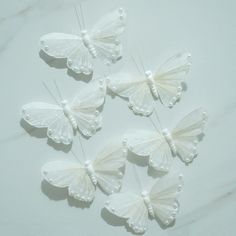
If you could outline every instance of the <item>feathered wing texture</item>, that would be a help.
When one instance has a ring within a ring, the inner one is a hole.
[[[159,69],[154,76],[154,79],[155,83],[161,102],[165,105],[171,107],[180,99],[182,91],[182,83],[184,82],[185,76],[189,71],[191,65],[190,60],[191,55],[188,53],[178,53],[166,61]]]
[[[152,206],[155,214],[155,217],[161,221],[164,225],[168,225],[172,223],[174,221],[179,208],[179,205],[177,199],[179,194],[182,189],[183,183],[183,178],[181,174],[180,174],[172,173],[174,174],[169,174],[163,177],[154,184],[151,190],[149,195],[151,203]]]
[[[108,87],[115,93],[122,97],[128,98],[130,107],[135,113],[147,116],[151,114],[153,110],[154,102],[154,100],[149,87],[147,83],[145,78],[139,78],[140,76],[135,77],[130,74],[122,73],[117,73],[119,74],[112,75],[109,80]]]
[[[78,94],[72,102],[71,105],[71,111],[77,122],[78,127],[82,133],[86,136],[92,136],[96,131],[96,130],[100,128],[102,124],[102,118],[98,109],[101,105],[102,106],[105,100],[106,92],[106,85],[105,81],[101,80],[94,80],[87,85],[78,92]]]
[[[171,168],[173,160],[171,149],[170,149],[168,144],[164,138],[162,137],[161,141],[156,148],[151,154],[149,160],[149,165],[156,170],[156,171],[165,173],[169,172],[170,167]]]
[[[129,226],[130,227],[137,233],[143,233],[146,231],[147,227],[148,215],[148,211],[146,207],[142,197],[128,192],[124,192],[126,193],[118,193],[110,195],[107,202],[105,206],[108,211],[117,216],[121,218],[127,219],[127,222]]]
[[[92,73],[93,71],[93,62],[91,54],[89,52],[86,47],[82,44],[80,44],[76,49],[76,50],[71,53],[68,57],[67,63],[67,67],[77,73],[82,73],[86,75],[88,75]]]
[[[82,166],[78,163],[67,161],[55,161],[47,163],[42,167],[42,174],[43,178],[53,186],[63,188],[68,187],[68,189],[69,195],[81,201],[87,202],[91,202],[93,199],[95,195],[95,187],[91,181],[85,170],[83,166]]]
[[[144,130],[134,130],[127,132],[124,136],[124,137],[127,141],[127,146],[130,151],[140,156],[150,156],[153,151],[159,146],[161,140],[161,136],[158,133],[154,131]]]
[[[126,151],[126,147],[118,143],[111,143],[104,148],[102,152],[101,151],[93,162],[93,166],[99,186],[107,193],[110,194],[114,192],[118,192],[120,190],[121,186],[121,179],[123,176],[127,150]]]
[[[69,34],[61,33],[48,33],[50,34],[43,35],[40,39],[40,46],[43,51],[50,56],[57,58],[67,58],[74,52],[78,49],[81,44],[81,40],[78,36]]]
[[[173,130],[172,133],[172,137],[176,146],[177,150],[177,152],[183,162],[188,163],[192,162],[195,157],[196,157],[197,153],[197,145],[200,138],[203,133],[207,117],[206,112],[201,108],[200,108],[193,111],[182,119]]]
[[[108,14],[96,23],[91,32],[90,36],[92,43],[95,48],[97,52],[99,57],[106,60],[109,63],[114,63],[121,57],[122,53],[122,46],[118,38],[123,32],[125,27],[126,14],[124,9],[120,8]]]
[[[22,111],[22,118],[28,123],[32,126],[38,128],[48,128],[47,133],[48,137],[52,139],[54,142],[58,143],[62,143],[67,145],[71,143],[72,141],[73,134],[73,130],[72,126],[69,121],[65,116],[61,107],[56,105],[44,103],[42,102],[33,102],[23,106]]]
[[[164,172],[168,172],[170,167],[172,163],[172,154],[170,149],[166,141],[163,137],[162,135],[157,132],[155,132],[147,130],[135,130],[133,131],[127,132],[125,135],[125,139],[127,139],[127,146],[130,151],[140,156],[149,156],[149,165],[157,171]]]

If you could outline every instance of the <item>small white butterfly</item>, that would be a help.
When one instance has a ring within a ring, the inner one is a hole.
[[[190,68],[190,57],[191,57],[189,53],[178,53],[169,59],[154,73],[149,70],[144,71],[141,75],[135,75],[127,73],[120,73],[110,76],[108,87],[115,93],[122,97],[128,98],[129,102],[129,107],[137,114],[148,116],[153,112],[154,104],[156,99],[160,99],[162,104],[171,108],[176,102],[180,99],[183,88],[182,87],[183,80],[184,75],[188,73]]]
[[[121,187],[121,179],[123,175],[126,156],[127,151],[125,146],[120,145],[112,143],[106,146],[97,156],[94,160],[86,160],[83,166],[79,162],[65,161],[56,161],[50,162],[46,164],[42,167],[42,175],[45,180],[55,187],[64,188],[68,187],[68,191],[69,195],[78,200],[86,202],[90,202],[94,200],[96,187],[98,184],[100,188],[108,194],[119,191]]]
[[[138,130],[134,131],[128,132],[125,136],[127,143],[128,149],[132,152],[138,155],[143,156],[149,156],[149,165],[158,171],[164,172],[168,172],[172,163],[173,158],[171,157],[178,155],[183,162],[187,164],[193,161],[197,154],[197,146],[199,139],[203,132],[207,117],[206,112],[201,108],[200,108],[193,111],[182,119],[175,127],[175,128],[170,131],[166,128],[161,131]]]
[[[183,179],[182,175],[172,174],[163,177],[155,182],[150,191],[143,190],[140,195],[128,192],[121,193],[117,193],[110,195],[106,203],[105,207],[108,211],[117,216],[126,219],[129,226],[133,229],[135,233],[144,233],[147,229],[148,214],[151,218],[155,218],[160,221],[166,226],[170,225],[175,219],[177,213],[179,209],[179,205],[177,199],[179,194],[182,189],[183,183]]]
[[[40,42],[41,48],[45,53],[55,58],[67,58],[67,67],[77,73],[91,74],[93,71],[93,59],[98,58],[105,61],[108,64],[114,63],[121,58],[122,54],[122,47],[121,43],[118,38],[124,31],[125,25],[126,14],[124,8],[120,8],[106,15],[100,20],[96,23],[92,30],[81,29],[80,33],[79,35],[75,35],[60,33],[50,33],[45,35],[40,38]]]
[[[34,102],[24,105],[22,109],[22,118],[29,124],[34,127],[39,128],[47,128],[47,136],[51,139],[56,143],[62,143],[68,146],[72,141],[73,136],[76,132],[79,129],[83,135],[87,136],[91,136],[101,127],[102,123],[102,118],[100,112],[96,109],[103,105],[105,99],[106,93],[106,84],[102,79],[91,82],[79,90],[77,95],[71,103],[64,99],[59,103],[57,105],[40,102]]]

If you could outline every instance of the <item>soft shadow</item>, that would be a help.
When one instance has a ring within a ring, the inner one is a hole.
[[[182,89],[183,91],[187,91],[188,88],[187,83],[183,82],[181,83]]]
[[[41,59],[45,62],[51,67],[59,69],[67,68],[67,63],[66,65],[67,59],[63,58],[60,59],[52,57],[48,55],[42,50],[40,50],[39,55]]]
[[[43,194],[47,196],[50,200],[56,201],[67,200],[69,206],[83,209],[85,208],[89,208],[91,204],[92,203],[85,203],[75,199],[69,196],[67,188],[58,188],[51,185],[47,182],[44,179],[41,183],[41,190]]]
[[[139,156],[135,154],[130,151],[128,151],[127,158],[127,160],[133,164],[135,164],[142,167],[147,166],[148,157]]]
[[[163,177],[163,176],[167,174],[167,172],[158,171],[149,166],[148,169],[148,175],[151,177],[156,179],[157,178]]]

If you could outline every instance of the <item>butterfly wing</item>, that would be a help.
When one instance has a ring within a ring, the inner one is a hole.
[[[45,180],[52,185],[56,187],[63,188],[64,188],[68,187],[68,191],[69,195],[81,201],[90,202],[94,199],[95,193],[95,187],[91,181],[85,170],[83,166],[78,163],[73,162],[69,161],[54,161],[52,162],[46,163],[42,168],[42,175]]]
[[[155,217],[161,221],[164,225],[168,225],[172,223],[174,221],[179,208],[179,205],[177,199],[183,185],[183,179],[182,175],[174,173],[173,174],[169,174],[163,177],[156,182],[153,186],[151,190],[149,195],[151,203],[152,206],[154,211]]]
[[[163,137],[163,136],[156,132],[151,131],[147,130],[134,130],[136,131],[131,131],[126,133],[125,137],[127,140],[127,146],[130,151],[140,156],[150,156],[149,161],[149,165],[157,171],[165,172],[169,172],[168,171],[172,163],[172,156],[171,151],[167,143]]]
[[[73,130],[72,126],[66,116],[64,115],[63,110],[60,106],[41,102],[33,102],[23,106],[22,111],[22,118],[29,124],[34,127],[39,128],[48,128],[47,133],[48,137],[52,139],[54,142],[58,143],[62,143],[67,145],[71,143],[72,142],[73,134]]]
[[[176,146],[177,152],[183,162],[188,163],[192,162],[195,157],[196,157],[197,153],[196,147],[198,143],[199,140],[203,134],[204,129],[206,121],[207,118],[206,113],[202,108],[200,108],[193,111],[182,119],[173,130],[172,133],[172,137]]]
[[[100,58],[105,60],[108,63],[114,63],[118,60],[120,59],[122,52],[122,46],[118,38],[123,32],[125,27],[125,24],[126,14],[123,8],[120,8],[110,13],[105,16],[99,21],[96,24],[92,30],[90,36],[91,42]]]
[[[150,89],[144,78],[135,77],[129,74],[121,73],[117,73],[119,74],[112,75],[109,79],[108,86],[111,91],[117,94],[122,97],[128,98],[130,107],[135,113],[147,116],[151,114],[153,110],[154,102]]]
[[[75,98],[70,105],[72,114],[75,118],[79,129],[85,136],[92,136],[96,131],[96,130],[100,128],[102,124],[102,118],[100,113],[97,109],[102,106],[105,100],[106,90],[106,85],[105,81],[101,80],[94,80],[80,90]]]
[[[107,193],[110,194],[114,192],[118,192],[120,190],[121,186],[121,179],[123,176],[125,162],[126,154],[127,152],[125,147],[118,143],[111,143],[105,147],[102,152],[101,151],[93,162],[93,167],[95,171],[96,177],[98,181],[99,186]]]
[[[106,209],[113,214],[121,218],[127,219],[127,222],[129,226],[133,229],[135,233],[143,233],[147,230],[148,211],[142,198],[143,197],[127,192],[123,193],[118,193],[110,195],[107,202],[106,203]]]
[[[43,51],[50,56],[57,58],[67,58],[77,49],[80,44],[81,46],[81,40],[78,36],[69,34],[59,33],[48,33],[50,34],[43,35],[40,39],[40,46]]]
[[[170,108],[180,99],[182,90],[182,84],[184,80],[184,76],[188,73],[191,65],[190,62],[190,57],[191,57],[189,53],[178,53],[169,59],[162,65],[154,76],[154,79],[155,83],[159,96],[160,99],[163,104],[170,107]]]

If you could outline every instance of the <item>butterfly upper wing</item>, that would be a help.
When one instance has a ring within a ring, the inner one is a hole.
[[[81,40],[78,36],[69,34],[61,33],[48,33],[50,34],[43,35],[40,39],[40,46],[43,51],[47,54],[53,57],[58,58],[66,58],[77,49],[80,44],[81,46]]]
[[[22,111],[22,118],[28,123],[34,127],[39,128],[48,128],[47,133],[48,137],[52,139],[54,142],[58,143],[69,144],[72,142],[73,134],[73,130],[72,126],[69,121],[65,116],[63,112],[63,110],[60,106],[41,102],[33,102],[23,106]]]
[[[95,48],[99,57],[105,60],[109,63],[114,63],[121,57],[122,51],[122,46],[118,38],[123,32],[125,27],[126,14],[123,8],[120,8],[106,15],[100,20],[96,23],[92,30],[91,29],[90,37],[92,44]]]
[[[165,176],[158,180],[153,186],[151,190],[149,195],[151,203],[152,206],[154,211],[155,217],[161,221],[164,225],[168,225],[172,223],[174,220],[179,208],[179,205],[177,199],[183,185],[183,180],[182,175],[174,173]]]
[[[115,93],[122,97],[128,98],[130,107],[135,113],[140,114],[147,116],[151,114],[153,110],[154,102],[154,100],[149,87],[147,83],[145,78],[141,78],[130,75],[132,74],[121,73],[117,73],[119,74],[112,75],[109,79],[108,87]]]
[[[78,94],[72,102],[70,106],[71,106],[71,111],[77,122],[78,127],[82,133],[86,136],[91,136],[95,133],[97,129],[101,127],[102,123],[102,118],[100,113],[98,110],[99,107],[102,106],[105,100],[106,90],[106,86],[105,81],[101,80],[95,80],[93,81],[92,81],[78,92]]]
[[[42,175],[44,179],[52,185],[56,187],[63,188],[68,187],[68,191],[70,196],[74,197],[76,199],[87,202],[91,202],[93,199],[95,195],[95,187],[91,181],[85,170],[83,166],[78,163],[73,162],[69,161],[55,161],[47,163],[42,167]]]
[[[120,190],[121,186],[121,179],[123,176],[125,162],[126,154],[127,152],[125,147],[118,143],[111,143],[105,147],[98,155],[94,161],[93,162],[93,166],[97,180],[99,185],[106,193],[110,194],[114,192],[118,192]]]
[[[125,137],[127,140],[127,145],[129,150],[136,154],[140,156],[150,156],[149,161],[149,165],[155,169],[155,170],[163,172],[168,172],[169,169],[172,163],[172,156],[171,151],[167,143],[163,137],[163,136],[156,132],[151,131],[147,130],[133,130],[135,131],[126,132]]]
[[[180,99],[182,90],[182,84],[184,80],[184,76],[188,73],[191,65],[190,62],[190,57],[191,57],[189,53],[178,53],[166,61],[159,69],[154,76],[154,79],[158,94],[161,101],[164,105],[171,107]]]
[[[203,133],[206,121],[207,118],[206,113],[202,108],[200,108],[193,111],[182,119],[172,131],[172,137],[176,146],[177,152],[183,162],[188,163],[192,161],[197,154],[196,149],[199,139]]]
[[[146,231],[147,227],[148,215],[148,211],[146,207],[142,197],[128,192],[124,192],[126,193],[118,193],[110,195],[107,202],[106,203],[106,209],[113,214],[119,217],[126,219],[129,226],[133,229],[135,233],[143,233]]]

